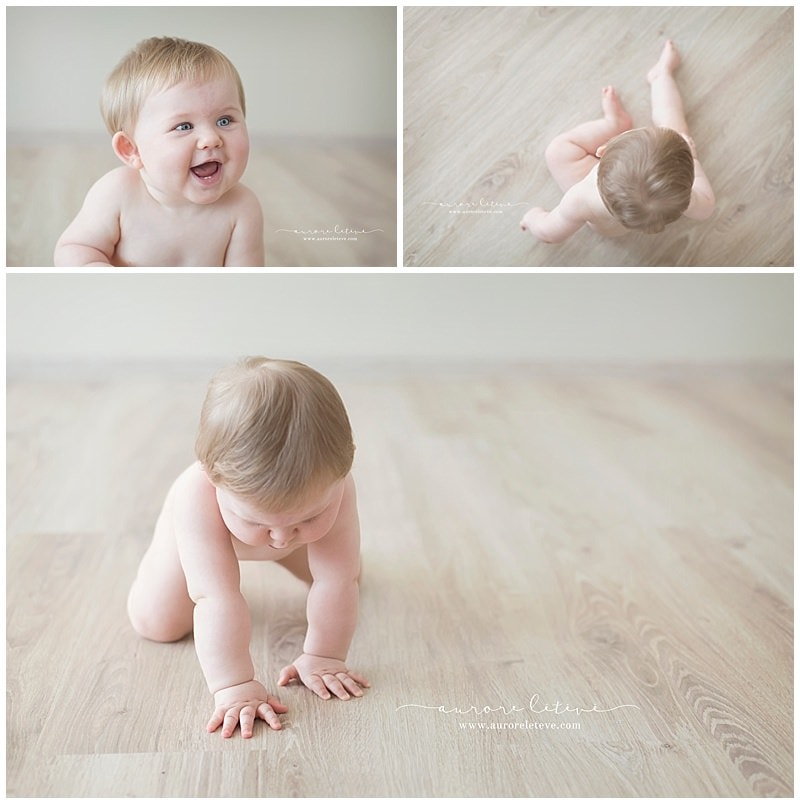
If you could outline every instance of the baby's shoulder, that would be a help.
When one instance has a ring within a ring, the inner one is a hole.
[[[574,189],[584,202],[593,207],[595,206],[598,200],[602,204],[597,184],[597,166],[595,166],[583,179],[574,185]]]
[[[257,195],[249,188],[240,182],[235,185],[227,192],[223,198],[223,202],[225,206],[236,218],[257,216],[261,216],[261,207]]]
[[[176,478],[169,492],[175,522],[184,525],[191,523],[197,527],[200,523],[211,524],[218,524],[220,520],[216,489],[199,462],[195,462],[187,468]]]
[[[173,486],[180,495],[191,497],[195,499],[201,496],[206,496],[210,494],[215,494],[215,488],[211,482],[199,461],[195,461],[184,470],[176,479]]]
[[[582,181],[575,185],[576,192],[580,197],[587,220],[591,225],[602,228],[602,233],[610,236],[623,233],[625,230],[611,214],[605,205],[600,194],[597,182],[597,165],[592,170]]]
[[[105,174],[95,183],[94,187],[109,190],[122,189],[126,189],[134,184],[138,184],[139,180],[138,171],[126,166],[119,166],[109,171]]]
[[[87,194],[87,201],[101,203],[107,208],[119,206],[124,198],[129,197],[131,190],[139,182],[138,172],[124,165],[111,170],[98,179],[92,186]]]

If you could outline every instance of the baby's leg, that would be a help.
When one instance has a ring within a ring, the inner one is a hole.
[[[685,136],[689,135],[682,99],[673,75],[680,62],[680,56],[672,40],[667,40],[658,61],[650,70],[647,75],[647,79],[651,86],[652,121],[655,126],[672,128]]]
[[[630,129],[632,125],[631,119],[625,110],[613,87],[608,86],[602,89],[603,118],[582,124],[556,137],[547,148],[545,154],[548,168],[563,192],[583,179],[598,163],[597,150],[614,137]]]
[[[170,642],[179,640],[192,632],[194,604],[189,596],[171,525],[171,520],[166,511],[159,517],[152,542],[141,562],[137,575],[128,596],[128,612],[131,623],[136,631],[145,638],[160,642]]]

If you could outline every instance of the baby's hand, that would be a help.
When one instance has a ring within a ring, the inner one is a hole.
[[[348,670],[345,664],[338,660],[303,653],[294,663],[282,669],[277,684],[282,687],[294,680],[298,680],[323,699],[330,699],[331,693],[343,700],[347,700],[352,696],[359,697],[363,695],[361,687],[370,687],[369,682],[362,676]]]
[[[542,217],[546,217],[547,211],[540,207],[534,207],[526,213],[520,222],[520,227],[522,231],[529,231],[535,235],[537,223]]]
[[[287,713],[288,708],[275,697],[268,694],[265,688],[260,682],[254,680],[219,690],[215,695],[215,709],[206,729],[210,733],[222,726],[222,738],[230,738],[240,723],[242,737],[247,739],[252,737],[255,718],[260,716],[274,731],[282,728],[278,715]]]

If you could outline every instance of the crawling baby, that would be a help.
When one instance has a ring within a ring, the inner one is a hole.
[[[658,61],[646,75],[651,88],[652,127],[635,129],[613,87],[605,87],[602,92],[603,118],[582,124],[558,137],[546,149],[546,160],[550,171],[564,193],[561,202],[550,212],[536,206],[527,212],[520,223],[522,229],[545,243],[561,243],[587,224],[599,234],[612,237],[631,231],[658,233],[682,215],[702,221],[712,214],[715,204],[713,191],[697,157],[695,145],[689,133],[681,97],[673,75],[681,60],[672,40],[667,40]]]
[[[302,363],[253,357],[222,370],[211,380],[202,409],[196,444],[197,462],[188,467],[172,485],[127,600],[132,627],[143,637],[160,642],[176,641],[193,632],[196,652],[215,706],[206,728],[229,739],[239,725],[244,738],[252,737],[255,720],[261,718],[273,729],[281,729],[280,715],[288,710],[260,681],[250,653],[251,620],[248,606],[240,590],[240,560],[276,561],[310,586],[307,601],[307,631],[302,653],[279,673],[278,686],[298,681],[323,699],[361,697],[369,682],[345,663],[356,625],[359,598],[360,540],[355,485],[350,472],[354,451],[350,423],[340,396],[328,379]]]
[[[251,267],[264,265],[262,209],[254,193],[239,182],[248,162],[249,146],[242,82],[233,64],[215,48],[203,44],[168,37],[145,39],[121,60],[106,82],[100,106],[112,140],[112,148],[123,164],[97,181],[89,190],[81,210],[59,239],[54,254],[55,266]]]

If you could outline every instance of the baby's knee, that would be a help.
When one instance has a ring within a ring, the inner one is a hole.
[[[165,643],[176,642],[181,640],[192,632],[190,627],[188,631],[184,625],[179,625],[161,621],[145,620],[147,619],[131,617],[130,621],[133,628],[139,636],[151,641]]]
[[[151,641],[166,643],[179,641],[192,632],[192,624],[181,618],[165,616],[149,609],[137,606],[129,599],[128,608],[128,615],[130,623],[136,633],[140,636]]]
[[[566,154],[569,144],[564,137],[560,135],[551,141],[547,146],[544,153],[546,163],[551,169],[560,165],[565,161]]]

